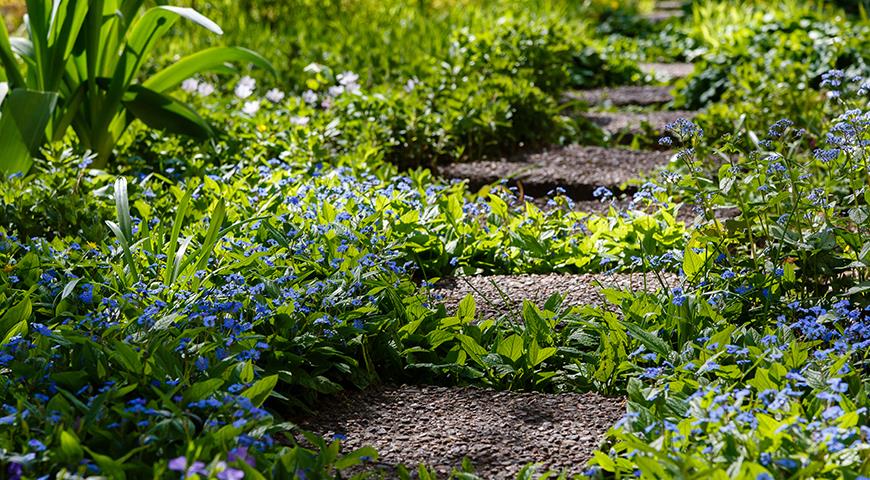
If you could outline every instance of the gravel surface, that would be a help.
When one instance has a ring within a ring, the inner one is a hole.
[[[673,97],[670,92],[672,88],[668,86],[622,86],[624,87],[605,88],[570,92],[566,94],[566,99],[581,101],[590,105],[607,106],[623,106],[632,105],[645,106],[663,104],[673,101]]]
[[[643,63],[639,65],[641,71],[647,74],[652,74],[663,81],[670,81],[676,79],[684,78],[690,75],[694,69],[694,65],[689,63]]]
[[[582,115],[597,125],[612,136],[625,136],[629,138],[651,132],[657,136],[660,135],[666,125],[675,121],[680,118],[691,120],[697,112],[687,111],[656,111],[652,112],[587,112]]]
[[[638,274],[585,274],[579,275],[557,274],[541,274],[455,277],[441,280],[433,290],[433,294],[445,305],[449,313],[454,312],[458,304],[466,295],[471,294],[475,297],[478,318],[499,318],[505,316],[509,319],[520,321],[523,300],[530,300],[540,308],[553,294],[558,293],[564,297],[563,306],[603,305],[604,299],[599,292],[601,288],[612,288],[655,291],[661,288],[658,279],[654,273]],[[669,288],[677,284],[677,278],[670,274],[661,274],[664,282]]]
[[[510,179],[511,183],[520,182],[523,192],[533,196],[544,196],[557,187],[563,187],[570,197],[579,200],[592,200],[594,190],[599,186],[605,186],[614,190],[627,181],[637,179],[668,162],[671,154],[667,152],[634,150],[573,145],[551,149],[539,153],[492,161],[487,160],[452,164],[439,168],[440,175],[447,178],[467,179],[473,189],[505,179]]]
[[[483,479],[512,479],[525,464],[534,462],[555,470],[566,470],[577,475],[598,446],[607,430],[625,413],[624,399],[603,397],[596,394],[555,394],[502,392],[472,388],[458,388],[415,386],[387,386],[321,401],[323,408],[312,417],[300,420],[300,425],[323,435],[342,434],[347,436],[344,446],[349,449],[370,445],[378,450],[380,457],[370,468],[381,467],[388,475],[397,464],[415,467],[422,462],[435,469],[442,479],[466,457],[470,459]]]

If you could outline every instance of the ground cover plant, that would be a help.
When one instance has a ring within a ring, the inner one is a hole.
[[[595,391],[628,397],[627,411],[580,476],[596,478],[825,478],[850,480],[870,477],[870,302],[870,120],[866,17],[789,1],[773,13],[754,3],[692,2],[684,19],[657,24],[637,19],[651,5],[602,2],[401,2],[215,1],[193,7],[135,2],[33,1],[0,37],[4,81],[0,96],[0,141],[10,143],[0,187],[0,458],[3,478],[350,478],[379,457],[371,446],[349,452],[340,438],[322,438],[293,426],[291,420],[341,391],[400,382],[554,392]],[[674,151],[672,163],[639,183],[631,199],[620,199],[604,187],[596,191],[604,210],[586,213],[557,189],[539,203],[504,182],[471,192],[465,183],[440,179],[428,166],[497,156],[554,144],[602,142],[600,131],[561,103],[566,90],[654,82],[638,69],[637,61],[696,60],[699,67],[675,88],[677,106],[709,108],[696,122],[678,120],[657,143]],[[606,306],[571,306],[557,294],[544,303],[522,302],[522,322],[482,317],[471,295],[449,310],[430,287],[446,276],[551,273],[601,273]],[[607,273],[646,274],[653,288],[640,293],[610,286]],[[31,96],[48,101],[22,112],[18,99]],[[438,477],[424,466],[408,465],[421,479]],[[471,464],[455,477],[475,478]],[[529,465],[519,478],[543,474]]]

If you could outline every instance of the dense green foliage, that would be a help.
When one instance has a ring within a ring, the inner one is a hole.
[[[333,393],[383,382],[422,382],[558,392],[591,390],[628,396],[628,410],[583,474],[598,478],[865,478],[870,475],[870,306],[870,111],[866,20],[787,1],[775,12],[764,6],[696,1],[686,19],[655,25],[635,18],[646,2],[615,11],[607,2],[381,1],[262,1],[197,4],[227,30],[225,42],[256,50],[276,66],[280,74],[186,71],[162,90],[218,131],[209,141],[168,135],[107,109],[127,130],[99,152],[81,138],[63,134],[44,148],[29,171],[0,180],[0,461],[8,478],[86,478],[347,478],[347,469],[378,457],[371,447],[349,453],[338,441],[299,431],[291,422]],[[708,107],[697,124],[677,121],[661,144],[679,152],[661,176],[639,183],[630,206],[614,201],[606,214],[581,213],[570,199],[554,191],[543,207],[502,184],[471,193],[465,183],[447,183],[420,165],[486,157],[554,143],[599,142],[601,133],[559,103],[566,89],[649,82],[634,62],[697,59],[700,67],[677,87],[677,105]],[[449,312],[429,288],[440,278],[456,275],[551,272],[642,274],[652,288],[645,292],[624,291],[603,282],[607,307],[568,307],[558,295],[539,306],[526,301],[520,319],[480,317],[470,296]],[[212,34],[179,24],[165,32],[167,57],[147,57],[141,75],[125,76],[124,89],[178,68],[177,58],[212,45]],[[60,112],[87,113],[69,107],[62,91]],[[92,164],[112,152],[117,162]],[[435,478],[422,466],[419,478]]]

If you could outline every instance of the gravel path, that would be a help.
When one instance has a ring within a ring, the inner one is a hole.
[[[539,153],[492,161],[480,161],[450,164],[439,168],[440,175],[446,178],[466,179],[473,189],[505,179],[521,183],[524,192],[534,196],[544,196],[557,187],[562,187],[570,197],[579,200],[592,200],[594,190],[599,186],[605,186],[614,190],[627,181],[637,179],[668,162],[671,154],[667,152],[633,150],[572,145],[552,149]]]
[[[430,465],[443,478],[467,456],[483,479],[512,479],[526,463],[540,463],[547,468],[579,473],[606,432],[624,413],[624,399],[608,398],[595,394],[556,394],[501,392],[471,388],[392,386],[372,389],[322,401],[323,407],[314,417],[300,420],[300,426],[324,435],[346,434],[345,448],[357,448],[367,445],[375,447],[381,456],[374,466],[385,468],[387,474],[398,464],[414,467],[420,463]]]
[[[694,65],[690,63],[643,63],[639,65],[642,72],[654,75],[662,81],[669,81],[687,77],[694,71]]]
[[[540,308],[552,294],[559,293],[564,297],[563,306],[602,305],[604,300],[600,293],[601,288],[612,288],[655,291],[661,287],[655,273],[639,274],[616,274],[612,275],[596,274],[569,275],[565,274],[540,274],[456,277],[445,279],[439,282],[433,290],[433,294],[443,302],[449,312],[454,312],[459,302],[469,294],[474,295],[478,318],[499,318],[505,316],[511,319],[520,320],[523,300],[530,300]],[[677,285],[677,278],[671,274],[662,274],[662,278],[669,287]]]
[[[581,101],[590,105],[603,106],[626,106],[630,105],[645,106],[664,104],[673,101],[673,97],[670,92],[672,88],[668,86],[624,86],[618,87],[576,91],[567,93],[565,97],[569,100]]]
[[[695,116],[696,112],[688,111],[654,111],[652,112],[587,112],[582,115],[594,123],[611,136],[626,137],[627,141],[633,137],[651,132],[658,136],[663,132],[666,125],[682,118],[690,120]]]

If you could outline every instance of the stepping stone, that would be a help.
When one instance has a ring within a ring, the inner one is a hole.
[[[625,414],[625,401],[621,398],[610,398],[591,393],[582,394],[570,393],[559,394],[504,392],[485,389],[424,386],[385,386],[343,395],[321,402],[322,408],[313,417],[299,421],[301,427],[325,436],[340,434],[348,437],[343,443],[344,453],[363,446],[373,446],[379,453],[379,459],[369,464],[364,470],[386,470],[386,475],[400,463],[412,470],[422,463],[434,469],[443,479],[467,457],[482,479],[513,479],[526,463],[540,463],[545,468],[579,474],[609,428]]]
[[[630,143],[635,137],[640,136],[652,135],[651,141],[657,141],[664,131],[665,126],[681,118],[688,120],[693,119],[697,112],[689,111],[655,111],[653,112],[585,112],[583,116],[600,127],[607,134],[624,143]]]
[[[539,153],[498,160],[486,160],[449,164],[438,169],[439,174],[446,178],[466,179],[472,189],[507,179],[512,183],[519,183],[524,194],[543,196],[558,187],[564,188],[568,196],[576,200],[593,199],[593,191],[600,186],[605,186],[615,191],[624,183],[638,178],[660,166],[666,165],[671,157],[671,153],[659,151],[641,151],[618,148],[607,148],[572,145],[556,148]]]
[[[631,105],[646,106],[663,104],[673,101],[673,97],[670,92],[672,87],[666,86],[622,86],[624,87],[606,88],[570,92],[565,95],[567,99],[581,101],[590,105],[605,106],[626,106]]]
[[[690,63],[642,63],[638,65],[643,73],[654,76],[662,81],[670,81],[687,77],[694,71],[694,65]]]
[[[649,13],[642,15],[642,18],[649,22],[654,24],[659,23],[665,22],[676,18],[680,18],[684,16],[684,12],[680,10],[673,10],[669,9],[667,10],[655,10]]]
[[[660,1],[656,2],[655,8],[659,10],[682,10],[686,7],[686,3],[682,1],[676,0],[672,0],[670,1],[666,0],[664,1]]]
[[[583,274],[579,275],[559,274],[498,275],[494,276],[466,276],[443,279],[432,290],[433,297],[445,305],[449,313],[455,312],[459,302],[469,294],[474,295],[478,319],[498,319],[506,316],[511,319],[521,319],[523,300],[529,300],[540,308],[553,294],[558,293],[563,296],[563,307],[578,306],[601,306],[606,302],[600,292],[601,288],[613,288],[655,292],[663,286],[655,273],[637,273],[635,274]],[[668,273],[664,273],[660,276],[668,289],[678,284],[677,277]]]

